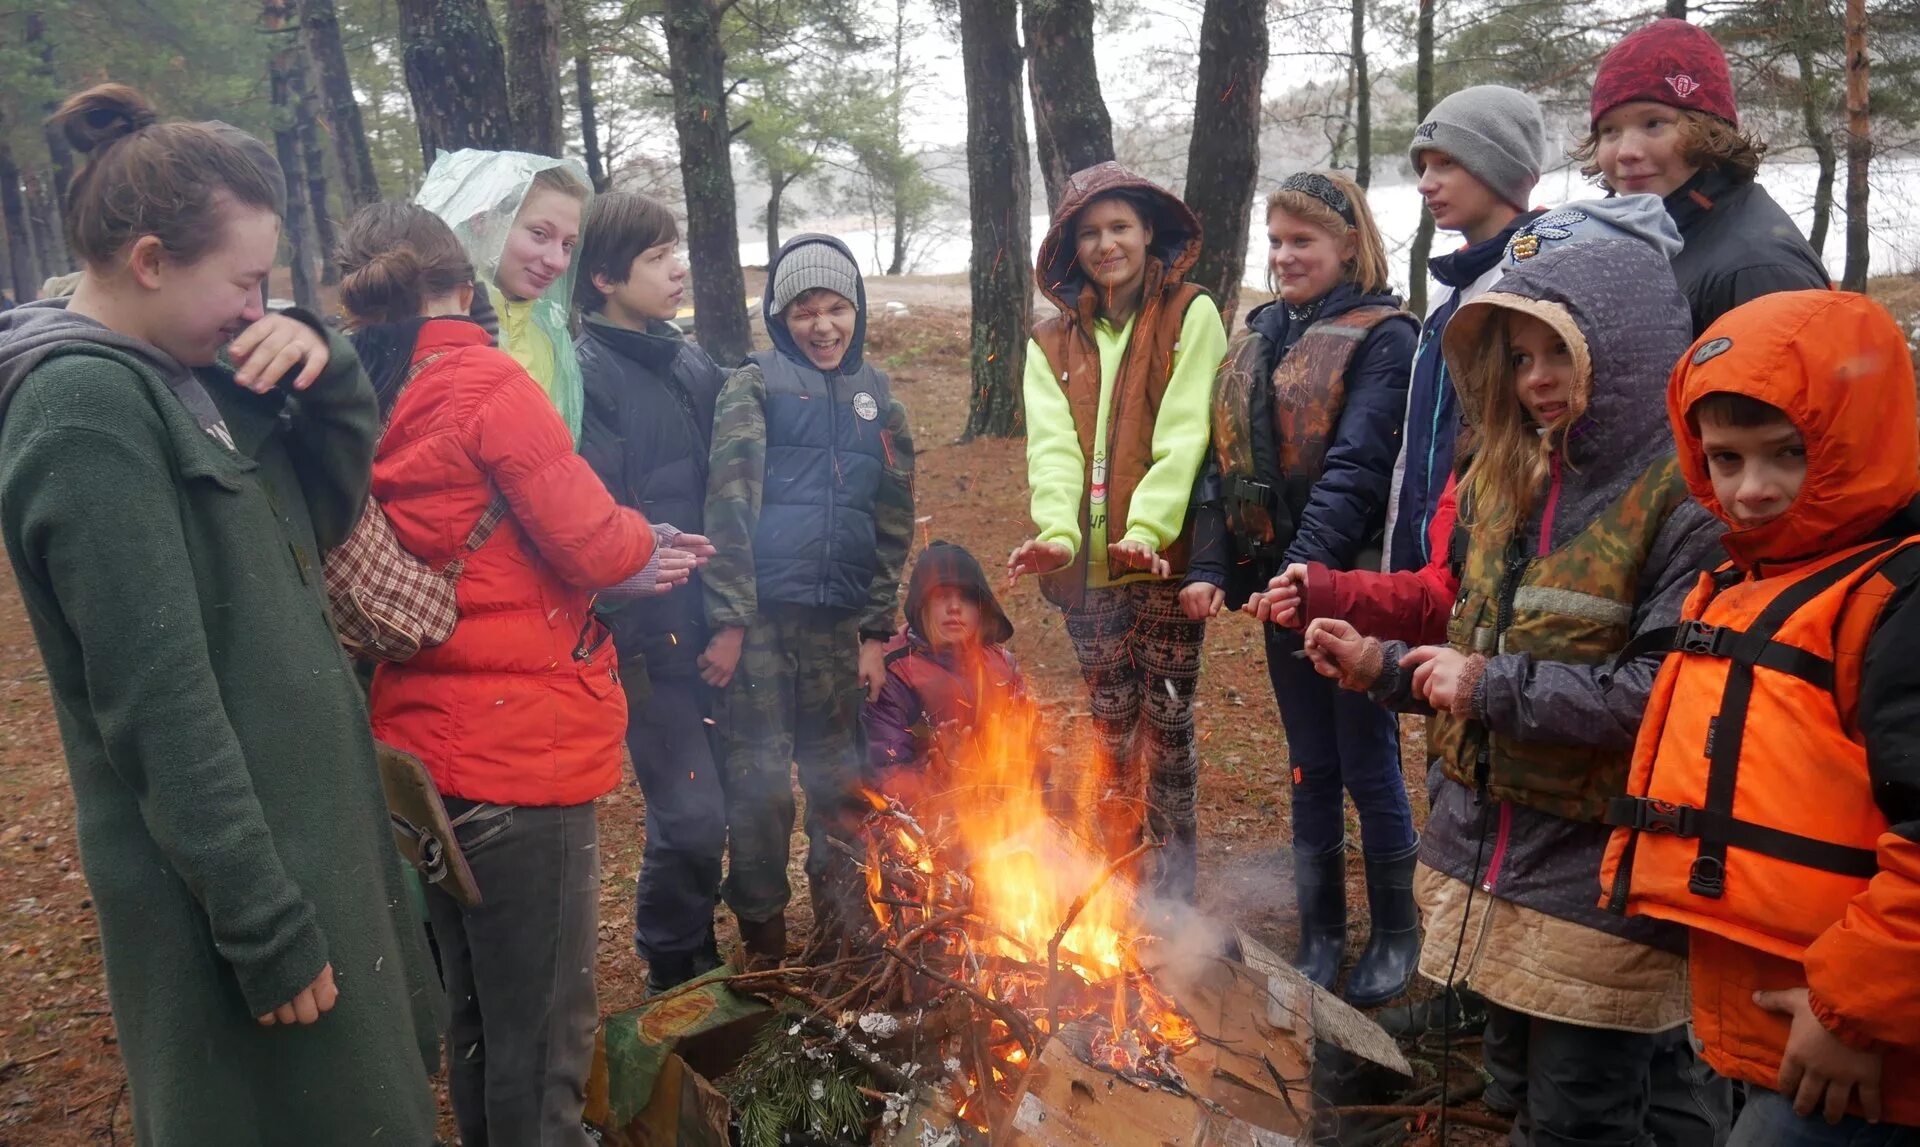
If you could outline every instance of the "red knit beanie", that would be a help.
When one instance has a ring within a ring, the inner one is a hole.
[[[1633,32],[1613,47],[1602,60],[1594,84],[1590,115],[1594,127],[1607,112],[1625,103],[1644,100],[1715,116],[1737,127],[1738,115],[1728,65],[1721,47],[1704,29],[1680,19],[1662,18]]]

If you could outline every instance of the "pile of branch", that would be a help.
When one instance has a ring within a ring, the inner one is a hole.
[[[868,816],[866,855],[841,845],[865,881],[872,918],[836,936],[821,928],[799,964],[735,973],[722,981],[735,991],[765,999],[782,1010],[792,1028],[860,1066],[881,1086],[904,1095],[926,1086],[945,1093],[957,1114],[983,1128],[1016,1102],[1023,1078],[1053,1034],[1063,1034],[1081,1059],[1138,1087],[1182,1088],[1171,1050],[1133,1032],[1114,1032],[1107,1013],[1116,996],[1137,1011],[1143,998],[1163,1001],[1136,960],[1129,959],[1124,984],[1090,985],[1075,968],[1079,957],[1061,947],[1082,911],[1112,879],[1157,845],[1150,841],[1108,864],[1068,907],[1043,952],[1018,941],[974,909],[974,888],[957,845],[946,831],[932,832],[895,802]],[[655,1004],[711,982],[701,981],[655,998]]]

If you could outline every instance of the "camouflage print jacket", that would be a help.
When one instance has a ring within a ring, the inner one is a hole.
[[[708,623],[715,629],[746,626],[756,618],[762,598],[755,541],[761,534],[761,519],[768,465],[767,384],[761,365],[751,361],[733,374],[720,394],[716,408],[705,514],[706,531],[717,552],[702,573]],[[860,632],[878,639],[896,631],[900,583],[912,541],[914,448],[905,408],[890,397],[880,419],[885,461],[870,510],[874,528],[873,576],[860,617]]]
[[[1429,770],[1431,808],[1421,852],[1422,863],[1504,899],[1599,930],[1670,948],[1681,932],[1653,921],[1613,917],[1597,908],[1599,863],[1608,828],[1582,815],[1605,782],[1608,762],[1630,751],[1658,668],[1658,658],[1639,659],[1607,674],[1602,648],[1676,621],[1682,601],[1725,530],[1696,502],[1671,496],[1672,442],[1665,406],[1666,376],[1691,340],[1691,318],[1663,256],[1641,242],[1599,238],[1546,251],[1508,272],[1494,289],[1460,308],[1443,337],[1449,372],[1462,385],[1462,410],[1482,408],[1472,382],[1492,373],[1471,369],[1496,311],[1524,311],[1546,320],[1568,343],[1586,405],[1526,519],[1507,537],[1474,537],[1467,562],[1454,632],[1464,653],[1483,652],[1487,661],[1465,716],[1476,746],[1495,738],[1509,748],[1506,795],[1542,792],[1557,772],[1561,800],[1515,801],[1458,780],[1458,767]],[[1491,632],[1510,626],[1521,607],[1537,607],[1540,623],[1560,635],[1556,652],[1540,657],[1517,641],[1477,651],[1475,632],[1492,612]],[[1410,674],[1396,664],[1406,646],[1388,641],[1373,696],[1393,708],[1411,708]],[[1556,569],[1567,575],[1521,596],[1522,585]],[[1573,634],[1590,634],[1595,648],[1576,651]],[[1447,742],[1447,721],[1429,730]]]

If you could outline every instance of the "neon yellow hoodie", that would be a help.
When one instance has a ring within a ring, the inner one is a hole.
[[[1084,487],[1087,468],[1065,389],[1051,374],[1047,358],[1037,343],[1029,340],[1023,384],[1027,424],[1031,515],[1040,541],[1065,543],[1075,555],[1086,545],[1089,587],[1118,584],[1151,576],[1137,572],[1110,579],[1105,558],[1110,534],[1104,498],[1105,452],[1113,385],[1134,331],[1134,319],[1117,329],[1103,319],[1093,326],[1101,373],[1094,464],[1095,487],[1088,509],[1089,537],[1081,538],[1080,510],[1090,494]],[[1181,533],[1210,439],[1210,413],[1213,379],[1229,348],[1224,325],[1213,299],[1199,294],[1186,310],[1167,388],[1153,428],[1151,465],[1132,495],[1120,540],[1145,542],[1157,552],[1166,549]]]

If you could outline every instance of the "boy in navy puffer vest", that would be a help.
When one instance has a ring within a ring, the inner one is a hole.
[[[866,314],[864,286],[849,248],[827,235],[800,235],[786,244],[769,270],[763,317],[774,348],[757,352],[728,380],[717,405],[706,506],[706,528],[717,551],[704,578],[707,619],[714,633],[699,661],[707,683],[728,692],[725,760],[731,864],[723,892],[752,961],[776,961],[784,956],[788,844],[795,813],[790,776],[795,765],[807,796],[808,872],[816,924],[834,931],[866,909],[857,872],[828,838],[855,842],[865,803],[859,792],[865,754],[859,716],[862,700],[876,698],[885,679],[884,648],[894,634],[900,578],[911,543],[913,446],[904,409],[891,395],[887,376],[862,359]]]

